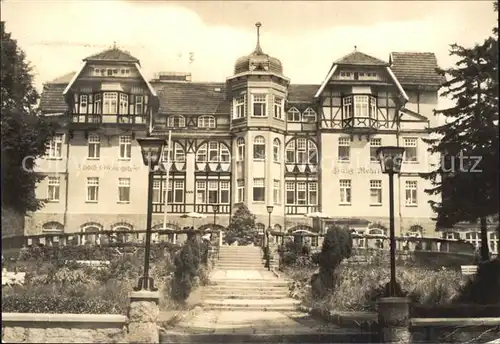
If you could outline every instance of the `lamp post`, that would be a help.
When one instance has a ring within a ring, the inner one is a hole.
[[[269,239],[269,234],[271,230],[271,216],[274,207],[271,205],[270,205],[266,207],[268,214],[268,227],[265,233],[266,251],[266,265],[269,271],[270,271],[270,258]]]
[[[158,165],[165,141],[162,139],[151,137],[136,139],[141,147],[141,151],[144,164],[148,167],[147,217],[146,222],[146,233],[145,252],[143,276],[139,278],[136,290],[137,291],[141,290],[154,291],[158,290],[154,287],[154,281],[149,275],[149,266],[151,243],[152,208],[152,189],[154,178],[154,168]]]
[[[216,216],[219,211],[219,205],[217,204],[212,204],[212,208],[214,217],[213,221],[214,229],[215,231],[216,221]]]
[[[396,248],[394,218],[394,174],[400,174],[402,161],[405,148],[393,146],[384,146],[377,149],[376,154],[379,158],[381,166],[382,173],[389,175],[389,197],[390,243],[390,281],[386,288],[388,295],[385,296],[395,297],[401,296],[401,289],[396,280],[395,263]]]

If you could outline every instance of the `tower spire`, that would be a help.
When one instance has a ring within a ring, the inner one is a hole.
[[[261,22],[257,22],[255,25],[257,29],[257,42],[254,54],[263,54],[263,52],[260,45],[260,27],[262,26]]]

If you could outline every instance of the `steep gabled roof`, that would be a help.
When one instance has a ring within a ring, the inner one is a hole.
[[[65,112],[68,108],[67,104],[63,95],[63,92],[68,83],[48,83],[44,84],[42,93],[40,99],[40,108],[42,111],[42,113],[53,112]]]
[[[220,113],[229,114],[230,108],[229,101],[226,100],[226,87],[225,83],[183,83],[174,82],[170,83],[156,83],[151,86],[156,89],[160,104],[159,113],[166,114],[218,114]]]
[[[67,85],[72,79],[76,73],[77,72],[70,72],[51,81],[46,84],[62,84]]]
[[[392,52],[390,55],[390,62],[392,70],[402,85],[440,86],[445,80],[445,78],[437,72],[438,66],[436,57],[434,53],[426,52]]]
[[[139,63],[139,60],[131,55],[127,52],[114,47],[111,48],[96,54],[83,59],[83,61],[111,61],[130,62]]]
[[[288,95],[287,99],[289,103],[314,103],[314,95],[319,86],[320,85],[300,84],[290,84],[288,90]]]
[[[341,58],[334,62],[334,64],[341,65],[350,65],[379,66],[388,66],[388,63],[379,59],[363,53],[358,51],[355,51]]]

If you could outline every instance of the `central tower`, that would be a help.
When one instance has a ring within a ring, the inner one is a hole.
[[[251,54],[238,58],[234,68],[234,75],[227,79],[228,96],[231,101],[231,123],[230,128],[233,138],[234,156],[237,158],[233,161],[235,174],[233,190],[235,190],[233,202],[237,204],[244,203],[257,217],[257,222],[261,225],[268,226],[266,206],[273,206],[271,226],[279,225],[283,227],[284,215],[283,184],[284,174],[283,151],[286,123],[284,108],[289,83],[289,79],[283,75],[283,67],[280,60],[264,53],[260,43],[260,30],[262,25],[259,21],[256,25],[257,40],[255,49]]]

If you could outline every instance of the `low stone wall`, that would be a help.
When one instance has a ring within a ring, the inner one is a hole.
[[[106,314],[102,315],[86,314],[46,314],[24,313],[2,313],[2,342],[7,343],[127,343],[127,321],[127,316]]]
[[[500,317],[494,318],[411,318],[409,326],[412,343],[426,342],[455,343],[466,343],[470,342],[479,343],[485,343],[500,338]],[[373,312],[341,312],[329,311],[317,308],[300,307],[301,311],[309,312],[312,316],[343,327],[352,327],[361,329],[362,331],[371,332],[378,331],[378,314]]]

